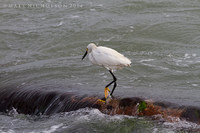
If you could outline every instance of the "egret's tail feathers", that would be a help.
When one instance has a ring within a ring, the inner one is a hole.
[[[132,63],[131,61],[129,64],[126,65],[130,67]]]
[[[131,62],[132,63],[130,59],[126,58],[127,60],[126,59],[127,65],[127,66],[131,66]]]
[[[125,66],[131,66],[131,60],[125,57],[124,58],[120,60],[120,65]]]

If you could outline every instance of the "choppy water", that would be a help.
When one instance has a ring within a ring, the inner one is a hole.
[[[126,0],[122,1],[118,0],[100,0],[95,2],[91,0],[79,1],[63,1],[49,0],[43,1],[17,0],[9,0],[5,1],[0,1],[0,87],[11,85],[22,88],[36,88],[67,91],[77,93],[103,95],[104,86],[113,79],[106,69],[92,65],[88,60],[81,61],[81,58],[85,51],[87,44],[92,42],[115,49],[132,60],[132,67],[114,72],[118,80],[118,87],[113,95],[121,97],[136,96],[158,100],[167,101],[183,105],[191,105],[200,107],[200,43],[200,1],[196,0],[191,1],[185,0]],[[123,116],[112,116],[99,115],[81,121],[77,120],[80,117],[89,117],[88,112],[83,110],[83,112],[76,114],[78,112],[67,113],[63,118],[58,115],[47,118],[35,119],[30,116],[22,116],[16,117],[1,115],[0,132],[60,132],[64,131],[75,132],[81,131],[90,132],[100,132],[114,130],[128,132],[146,131],[155,132],[161,132],[174,131],[173,127],[157,126],[147,120],[141,120],[137,118],[127,118]],[[105,130],[101,129],[105,126]]]
[[[160,132],[164,132],[162,133],[168,132],[172,133],[177,132],[184,127],[186,131],[187,130],[193,128],[198,127],[197,125],[185,122],[179,122],[171,124],[166,122],[161,124],[162,123],[156,123],[152,121],[143,118],[139,118],[126,116],[122,116],[118,115],[112,116],[105,115],[100,112],[96,109],[89,109],[85,108],[87,109],[83,109],[76,111],[63,113],[51,116],[31,116],[15,114],[16,115],[10,115],[13,117],[1,115],[1,119],[7,119],[8,123],[5,124],[1,123],[0,132],[10,133],[15,132],[20,133],[24,132],[25,133],[29,132],[32,133],[50,133],[57,132],[55,133],[67,132],[71,133],[84,132],[108,132],[106,133],[113,132],[117,133],[128,132],[134,132],[136,133],[141,132],[145,133]]]

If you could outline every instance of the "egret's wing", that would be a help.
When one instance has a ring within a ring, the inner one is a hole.
[[[126,66],[130,65],[131,61],[127,58],[121,54],[114,50],[106,47],[99,47],[93,51],[92,54],[93,57],[96,63],[96,64],[101,65],[102,65],[109,68],[110,66],[110,68],[113,67],[122,66]]]

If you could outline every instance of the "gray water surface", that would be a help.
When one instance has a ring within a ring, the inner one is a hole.
[[[200,1],[196,0],[189,1],[187,0],[117,0],[104,0],[94,1],[90,0],[80,1],[48,0],[44,1],[28,0],[9,0],[5,1],[0,1],[0,87],[13,86],[17,88],[59,90],[83,94],[93,94],[103,96],[104,86],[113,79],[106,69],[101,67],[92,65],[88,59],[81,61],[87,45],[92,42],[102,46],[113,48],[131,59],[132,66],[115,72],[118,85],[114,93],[115,96],[122,97],[131,97],[136,96],[155,100],[172,102],[181,105],[190,105],[200,107],[200,21]],[[0,115],[1,123],[5,123],[5,129],[0,127],[0,130],[7,132],[17,132],[21,129],[11,128],[8,127],[13,120],[19,121],[26,125],[27,128],[20,130],[26,132],[31,132],[33,121],[17,119],[9,116]],[[42,129],[50,129],[54,126],[62,127],[68,125],[61,122],[50,122],[51,118],[41,122],[36,119],[36,124],[43,124],[47,127],[41,127],[41,131],[46,131]],[[95,126],[84,131],[94,132],[99,129]],[[131,128],[124,132],[134,132],[135,130]],[[82,125],[76,124],[72,126],[78,127],[88,123],[87,122]],[[40,127],[35,126],[39,130],[32,130],[39,133]],[[154,127],[151,123],[146,129]],[[175,131],[171,127],[166,130]],[[66,128],[70,132],[74,132],[70,128]],[[60,116],[54,116],[59,121]],[[132,122],[137,118],[131,118]],[[97,118],[95,124],[99,123]],[[127,122],[123,120],[118,123]],[[13,125],[15,128],[16,124],[14,121]],[[58,131],[57,127],[53,132]],[[165,130],[164,126],[161,130]]]

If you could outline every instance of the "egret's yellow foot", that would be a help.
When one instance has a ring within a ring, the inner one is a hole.
[[[109,95],[110,97],[110,90],[107,86],[104,91],[105,96],[106,100]]]
[[[104,103],[107,101],[100,99],[97,100]]]

